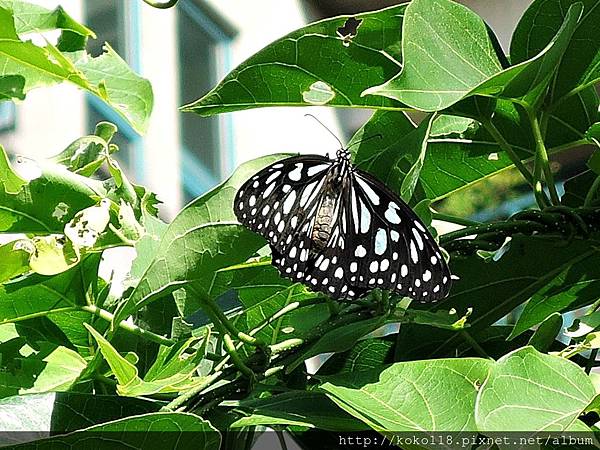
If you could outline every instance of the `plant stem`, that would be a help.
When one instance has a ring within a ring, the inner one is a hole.
[[[468,344],[482,357],[487,359],[491,359],[491,358],[480,345],[466,330],[462,329],[460,333],[463,338],[467,343]]]
[[[223,334],[223,340],[225,348],[231,359],[235,367],[244,375],[250,379],[255,379],[255,374],[242,360],[237,352],[237,350],[229,334]]]
[[[545,228],[544,226],[537,222],[531,221],[509,221],[507,222],[502,222],[479,225],[465,228],[444,234],[445,235],[440,236],[440,244],[443,244],[453,240],[483,233],[487,233],[501,231],[524,232],[541,231]]]
[[[172,7],[179,1],[177,0],[169,0],[165,2],[157,2],[153,0],[143,0],[145,3],[155,8],[160,9],[167,9]]]
[[[536,156],[534,162],[534,190],[539,197],[541,190],[541,173],[543,172],[546,184],[549,191],[551,200],[553,205],[559,205],[560,202],[549,163],[548,155],[543,138],[538,118],[533,110],[526,108],[536,143]]]
[[[187,391],[183,394],[161,408],[161,411],[174,411],[185,403],[193,397],[201,392],[208,387],[214,382],[218,380],[221,376],[223,372],[221,371],[217,371],[205,379],[204,382]]]
[[[131,323],[122,320],[117,326],[122,329],[136,335],[161,345],[170,346],[175,344],[174,340],[159,335],[139,327]],[[114,315],[105,310],[92,305],[87,305],[80,308],[82,310],[90,313],[109,322],[112,322]]]
[[[265,344],[258,339],[238,330],[229,320],[221,309],[209,298],[202,298],[202,304],[206,306],[205,311],[213,323],[218,328],[225,328],[229,334],[233,335],[241,341],[255,347],[265,347]],[[223,335],[228,333],[222,333]]]
[[[534,187],[534,179],[532,175],[525,165],[522,162],[520,157],[515,152],[512,147],[492,122],[489,119],[482,122],[484,127],[492,136],[496,141],[501,149],[508,155],[512,162],[530,185],[530,186]]]
[[[455,216],[437,212],[432,212],[432,219],[439,220],[456,224],[466,226],[474,226],[481,225],[483,222],[474,221],[469,219],[457,217]]]

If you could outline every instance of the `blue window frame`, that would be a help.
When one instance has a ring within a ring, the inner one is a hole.
[[[187,104],[202,96],[216,84],[230,69],[230,44],[233,34],[230,27],[214,18],[216,14],[200,6],[192,0],[182,0],[178,3],[177,16],[179,55],[179,83],[180,89],[179,98],[180,104]],[[186,202],[198,196],[214,186],[233,168],[235,162],[233,152],[231,122],[227,116],[201,117],[192,113],[185,113],[180,116],[180,127],[183,192]]]
[[[139,72],[140,68],[139,47],[140,41],[138,0],[105,0],[101,2],[85,2],[85,12],[87,25],[96,33],[98,39],[92,40],[88,43],[88,50],[94,57],[103,53],[102,47],[106,41],[123,57],[134,70]],[[111,141],[119,147],[119,151],[115,156],[122,164],[128,175],[134,178],[138,183],[143,181],[143,163],[142,140],[132,127],[116,112],[95,96],[87,95],[87,124],[88,132],[93,132],[97,123],[101,121],[108,121],[113,123],[117,126],[119,131]]]
[[[16,121],[16,111],[15,104],[11,101],[5,101],[0,102],[0,133],[12,131],[15,129]]]

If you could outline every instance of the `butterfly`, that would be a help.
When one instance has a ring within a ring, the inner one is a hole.
[[[249,229],[263,236],[271,247],[272,263],[283,276],[305,283],[314,291],[320,291],[335,299],[355,299],[376,288],[387,290],[424,302],[432,302],[445,298],[450,287],[450,271],[436,242],[420,219],[398,196],[374,176],[353,166],[347,149],[339,148],[334,159],[319,155],[300,155],[281,160],[266,167],[247,180],[239,189],[234,200],[234,211],[239,221]]]

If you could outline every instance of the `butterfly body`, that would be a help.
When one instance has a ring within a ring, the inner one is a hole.
[[[239,190],[234,201],[234,210],[241,223],[266,238],[272,250],[272,262],[283,275],[337,299],[356,298],[375,288],[385,289],[423,301],[436,301],[445,296],[450,286],[450,273],[437,245],[421,221],[399,197],[373,176],[351,165],[348,150],[340,149],[334,159],[318,155],[300,155],[281,160],[263,169],[248,180]]]

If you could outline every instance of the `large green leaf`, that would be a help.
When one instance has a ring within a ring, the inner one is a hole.
[[[380,372],[374,371],[354,372],[328,377],[321,387],[335,403],[376,430],[381,432],[420,431],[476,431],[475,419],[473,414],[478,385],[483,384],[493,361],[473,358],[445,359],[396,363]]]
[[[342,16],[314,23],[295,31],[271,44],[251,57],[235,69],[216,87],[202,98],[187,106],[185,110],[207,115],[265,106],[308,106],[318,104],[326,104],[330,106],[387,107],[401,107],[398,103],[387,99],[360,97],[364,89],[387,80],[400,70],[399,55],[401,28],[405,4],[379,11],[360,14],[353,17],[361,21],[356,34],[348,44],[337,32],[350,16]]]
[[[53,30],[67,30],[86,37],[94,37],[94,33],[88,28],[74,20],[60,5],[53,10],[49,10],[35,4],[25,2],[22,0],[0,0],[0,7],[7,9],[12,11],[15,17],[15,24],[16,32],[20,34]]]
[[[83,441],[90,448],[111,450],[115,448],[115,441],[106,437],[114,433],[120,446],[130,448],[159,449],[184,449],[193,448],[203,450],[211,450],[219,448],[221,440],[219,432],[207,421],[196,415],[187,413],[165,413],[157,412],[128,417],[88,428],[64,435],[55,436],[33,442],[14,446],[16,448],[54,449],[58,447],[81,447]]]
[[[580,259],[573,264],[565,266],[562,271],[546,284],[541,290],[531,297],[520,316],[511,334],[511,338],[517,336],[526,330],[540,323],[553,313],[562,311],[577,301],[578,305],[590,304],[597,300],[600,287],[600,252],[591,250],[586,257]]]
[[[489,376],[479,391],[475,413],[477,427],[482,431],[564,431],[572,426],[596,395],[593,384],[581,368],[569,361],[558,357],[540,353],[532,347],[526,347],[508,354],[492,365]]]
[[[565,16],[563,24],[547,47],[536,56],[520,64],[503,70],[483,20],[467,8],[450,0],[413,0],[407,8],[403,25],[402,55],[404,67],[401,73],[384,84],[367,90],[363,93],[381,95],[394,99],[421,110],[434,111],[446,108],[466,97],[476,94],[507,98],[527,99],[527,103],[532,103],[548,84],[568,44],[582,11],[582,5],[574,4]]]
[[[121,304],[115,314],[114,323],[119,322],[148,303],[177,289],[184,287],[192,288],[200,295],[206,294],[211,286],[214,272],[225,267],[244,262],[264,245],[264,240],[238,223],[233,212],[233,199],[239,186],[255,172],[281,158],[284,155],[274,155],[257,159],[242,165],[234,173],[231,178],[208,193],[192,202],[181,211],[169,226],[162,237],[160,246],[156,256],[146,270],[140,281],[126,301]]]
[[[430,138],[420,173],[419,184],[416,191],[417,198],[423,196],[432,200],[439,200],[452,193],[511,166],[511,160],[483,130],[475,130],[472,134],[468,134],[463,138]],[[422,130],[416,129],[410,120],[402,112],[386,111],[379,111],[355,134],[351,143],[370,136],[381,135],[381,139],[367,141],[360,144],[356,150],[354,162],[359,167],[372,173],[397,192],[401,191],[402,183],[412,164],[418,156],[421,142],[424,136]],[[510,119],[502,119],[502,111],[498,109],[498,126],[506,125]],[[521,155],[527,156],[526,148],[520,148],[515,144]],[[521,139],[514,135],[510,139]]]
[[[133,415],[157,411],[162,403],[146,400],[104,395],[97,395],[68,392],[53,392],[41,394],[30,394],[10,397],[0,400],[0,408],[3,412],[0,422],[0,428],[4,431],[23,431],[42,430],[56,433],[63,432],[69,432]]]
[[[581,263],[580,276],[586,277],[597,272],[597,268],[582,263],[597,254],[598,250],[590,246],[590,241],[574,240],[568,246],[561,241],[553,241],[539,238],[513,236],[508,249],[498,260],[489,259],[485,260],[477,255],[465,257],[455,257],[451,259],[451,272],[460,279],[454,281],[449,296],[438,304],[435,308],[449,309],[454,307],[459,313],[473,307],[473,312],[469,318],[470,330],[476,331],[489,326],[498,321],[532,296],[541,291],[558,276]],[[462,339],[459,333],[453,333],[437,346],[436,352],[449,349],[456,345],[456,341]],[[535,264],[531,264],[531,258],[541,254],[546,256],[537,259]],[[552,289],[557,295],[561,289],[560,283]],[[562,288],[567,291],[571,287],[567,284]]]
[[[338,407],[326,396],[322,392],[292,391],[266,398],[241,401],[237,409],[244,412],[246,416],[239,419],[232,423],[231,428],[261,425],[267,426],[280,425],[296,425],[340,432],[345,431],[358,431],[368,429],[365,425]]]
[[[35,31],[44,31],[60,29],[79,35],[83,44],[88,36],[93,36],[93,32],[76,22],[61,9],[52,11],[22,2],[5,1],[0,3],[0,78],[19,76],[23,79],[23,85],[16,88],[13,96],[20,98],[31,89],[63,82],[70,82],[100,98],[121,115],[139,132],[145,132],[153,105],[153,95],[149,82],[135,74],[119,56],[107,46],[104,54],[96,58],[91,58],[82,48],[71,49],[76,51],[63,53],[49,42],[45,47],[38,46],[29,41],[22,41],[19,35]]]
[[[582,3],[584,7],[583,15],[576,28],[566,50],[559,63],[556,75],[556,79],[552,86],[551,99],[553,103],[582,90],[600,79],[600,39],[597,32],[597,26],[600,20],[600,2],[596,0],[569,0],[551,1],[537,0],[532,3],[518,23],[512,38],[510,52],[511,59],[514,64],[527,60],[544,49],[559,30],[570,6],[576,3]]]
[[[55,276],[49,276],[33,275],[0,285],[0,323],[4,323],[20,321],[30,318],[56,313],[66,310],[71,311],[85,305],[84,293],[87,291],[88,287],[83,280],[82,274],[88,273],[96,273],[99,259],[95,257],[88,257],[81,264]]]
[[[4,151],[0,146],[0,216],[0,232],[15,233],[63,233],[65,225],[78,211],[97,203],[94,197],[106,195],[101,182],[74,174],[63,169],[57,165],[49,163],[40,163],[25,159],[18,160],[17,165],[24,171],[34,174],[35,178],[28,182],[15,183],[16,172],[9,165]]]
[[[68,390],[88,363],[83,358],[71,349],[44,341],[33,343],[34,347],[29,346],[13,324],[4,324],[0,337],[0,353],[2,357],[0,364],[0,397],[21,394]]]

